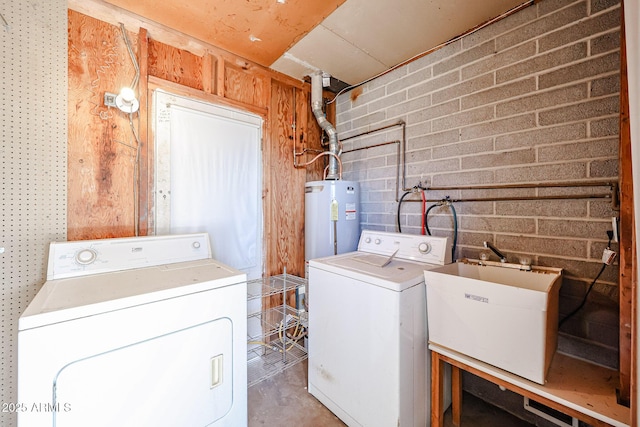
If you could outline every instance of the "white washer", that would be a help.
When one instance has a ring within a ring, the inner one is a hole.
[[[311,260],[309,264],[309,331],[308,365],[309,392],[313,395],[349,426],[429,426],[430,357],[427,348],[427,326],[424,270],[451,262],[451,246],[446,238],[364,230],[361,235],[357,252]]]
[[[189,235],[157,236],[54,243],[50,245],[47,281],[19,319],[18,330],[18,401],[16,407],[19,427],[195,426],[247,426],[246,327],[246,274],[212,260],[208,234]]]

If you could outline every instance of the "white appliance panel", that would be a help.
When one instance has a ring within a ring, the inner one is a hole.
[[[356,250],[360,233],[360,223],[359,219],[360,211],[360,188],[358,182],[336,180],[311,181],[305,184],[305,260],[345,253]]]
[[[175,297],[184,294],[204,291],[243,282],[244,274],[211,259],[203,260],[161,265],[152,267],[47,281],[19,319],[19,329],[26,329],[101,313]]]
[[[389,257],[370,254],[365,254],[361,252],[352,252],[352,253],[312,260],[309,263],[310,266],[332,272],[341,276],[344,276],[367,282],[368,284],[393,290],[398,292],[416,285],[422,283],[424,279],[419,279],[425,268],[424,264],[417,263],[403,260],[392,260],[384,267],[369,264],[359,259],[362,257],[384,259]]]
[[[235,357],[231,376],[225,376],[223,380],[234,383],[232,400],[234,405],[232,411],[215,426],[228,426],[246,425],[246,282],[235,285],[132,307],[22,331],[18,344],[18,401],[30,407],[34,403],[52,404],[52,391],[55,377],[67,365],[86,358],[131,346],[144,354],[145,346],[136,344],[208,323],[220,319],[232,319],[232,353],[224,355],[226,361]],[[18,425],[28,427],[52,426],[52,411],[28,411],[18,412]],[[173,364],[173,350],[157,354],[145,364],[160,372]],[[128,390],[140,399],[147,397],[145,386],[141,384],[139,391],[134,388]],[[113,403],[108,400],[101,403],[108,409]],[[217,356],[217,351],[206,352],[207,357]],[[75,402],[69,402],[73,408],[80,406],[83,402]],[[218,337],[212,335],[209,340],[218,342]],[[244,304],[229,304],[240,299]],[[158,390],[164,389],[160,384],[156,384]],[[176,424],[161,424],[170,427]],[[69,411],[69,417],[76,413]],[[139,405],[134,400],[131,405]],[[112,410],[118,407],[114,404]]]
[[[198,233],[186,235],[150,236],[64,242],[51,242],[49,249],[49,258],[47,274],[47,280],[84,276],[91,274],[106,273],[117,271],[211,258],[210,242],[206,233]]]
[[[181,425],[241,426],[247,423],[246,378],[246,275],[209,259],[160,266],[48,281],[19,321],[18,342],[18,401],[22,406],[18,413],[18,427],[126,425],[176,426]],[[144,414],[154,422],[136,423]],[[214,375],[221,383],[209,389]],[[171,413],[165,416],[158,415],[165,410]],[[216,400],[203,406],[202,402],[212,400]]]
[[[399,301],[403,294],[379,287],[372,287],[368,283],[345,277],[339,280],[331,273],[310,267],[310,280],[314,283],[322,282],[323,289],[319,293],[315,287],[310,287],[310,300],[312,304],[309,311],[309,392],[315,396],[324,395],[318,399],[343,420],[351,418],[355,422],[350,425],[384,426],[397,425],[400,420],[399,406],[401,387],[400,378],[395,371],[401,362],[399,340],[408,338],[400,333],[401,315]],[[339,313],[352,313],[347,322]],[[413,425],[413,421],[404,419],[400,425]],[[315,309],[320,306],[331,307],[330,310]],[[418,346],[423,353],[426,349],[426,344]],[[420,292],[421,287],[417,286],[416,291]],[[426,381],[418,382],[424,386]]]
[[[370,251],[360,250],[346,254],[311,260],[309,264],[309,391],[349,426],[424,426],[429,424],[430,357],[428,351],[426,292],[424,284],[424,271],[450,261],[450,246],[447,238],[364,231],[359,243],[371,246]],[[424,242],[429,243],[428,248],[441,247],[433,264],[411,260]],[[450,385],[445,381],[445,408],[450,400]],[[389,261],[390,253],[396,256]]]
[[[114,426],[129,427],[149,426],[205,425],[212,424],[230,411],[232,404],[233,355],[232,348],[232,322],[227,318],[223,318],[82,359],[67,364],[57,374],[54,380],[54,402],[61,410],[52,413],[58,425],[68,427],[110,427]],[[158,360],[158,355],[171,354],[171,361]],[[219,378],[214,387],[212,382],[214,376]],[[219,363],[212,362],[217,356]],[[104,407],[108,401],[108,410]]]
[[[444,265],[451,262],[451,246],[448,238],[422,235],[417,235],[375,231],[371,230],[363,230],[358,243],[357,251],[390,256],[394,253],[394,258],[417,261],[426,264]]]

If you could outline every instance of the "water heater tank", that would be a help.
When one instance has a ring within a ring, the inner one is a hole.
[[[359,183],[350,181],[333,180],[307,182],[305,186],[305,261],[312,259],[348,252],[356,251],[360,235],[360,221],[359,217],[360,205]]]

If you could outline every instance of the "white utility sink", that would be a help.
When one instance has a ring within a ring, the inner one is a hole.
[[[424,272],[427,291],[427,308],[429,341],[490,364],[543,385],[546,375],[557,346],[558,308],[559,289],[561,285],[562,268],[533,267],[530,271],[522,271],[510,265],[505,266],[483,265],[474,260],[462,260],[455,263],[429,270]]]

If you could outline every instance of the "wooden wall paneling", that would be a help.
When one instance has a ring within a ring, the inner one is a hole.
[[[146,29],[140,28],[138,35],[138,61],[140,72],[137,91],[140,103],[140,107],[137,117],[138,126],[137,126],[139,149],[139,155],[137,160],[137,164],[139,169],[136,185],[137,191],[139,192],[138,203],[138,235],[148,235],[149,227],[149,202],[150,196],[148,182],[151,180],[153,168],[149,161],[150,154],[148,129],[150,128],[149,123],[149,118],[150,110],[148,94],[148,34]]]
[[[203,58],[189,52],[151,39],[149,45],[148,71],[150,75],[154,76],[192,88],[203,90]]]
[[[310,105],[310,95],[309,91],[294,89],[294,93],[296,105],[296,113],[294,123],[295,127],[294,144],[295,152],[300,153],[311,148],[309,144],[319,140],[319,134],[315,134],[309,130],[314,123],[309,119],[312,115]],[[315,165],[310,165],[305,168],[305,182],[311,181],[314,179],[308,179],[312,176],[311,171],[318,167]],[[298,157],[297,160],[300,163],[310,160],[310,156],[304,155]]]
[[[637,380],[638,376],[638,333],[635,325],[638,325],[638,301],[636,296],[638,287],[638,274],[637,251],[637,244],[632,244],[632,257],[633,261],[632,268],[632,286],[633,290],[632,303],[632,318],[631,361],[630,405],[631,413],[631,426],[638,427],[638,384]]]
[[[273,126],[270,126],[273,114],[269,111],[268,117],[265,121],[262,146],[263,176],[263,192],[262,196],[263,208],[263,253],[264,271],[263,273],[265,277],[270,275],[272,271],[276,271],[277,266],[272,266],[275,262],[276,258],[271,243],[275,234],[274,219],[275,217],[274,212],[272,192],[274,185],[272,177],[272,156],[271,151]],[[272,97],[270,104],[274,101]]]
[[[227,63],[224,70],[224,96],[227,98],[253,105],[268,108],[269,90],[269,85],[270,79],[260,74],[253,73],[249,70]]]
[[[225,62],[222,57],[216,56],[216,63],[215,94],[221,97],[225,97],[224,87],[225,89]]]
[[[262,133],[262,142],[261,146],[263,187],[262,191],[263,213],[263,266],[263,276],[268,276],[268,272],[273,270],[269,262],[270,240],[267,236],[271,236],[271,225],[275,216],[272,215],[272,205],[270,196],[271,182],[271,157],[270,148],[272,145],[272,130],[274,127],[272,124],[272,113],[270,109],[272,97],[272,84],[269,80],[267,94],[268,98],[267,103],[266,113],[263,117],[264,119]]]
[[[267,263],[267,275],[280,274],[286,265],[288,273],[304,277],[304,245],[301,240],[304,233],[304,191],[305,173],[304,169],[294,169],[293,164],[293,131],[291,126],[294,114],[293,93],[293,87],[278,82],[272,81],[272,88],[270,116],[271,124],[269,151],[270,194],[270,235],[267,243],[269,256]]]
[[[205,44],[151,20],[127,11],[119,7],[106,3],[102,0],[68,0],[68,8],[75,11],[92,17],[116,26],[122,23],[128,28],[146,28],[149,32],[150,38],[163,43],[182,49],[186,50],[194,54],[201,56],[206,52],[207,48]]]
[[[621,70],[620,75],[621,83],[620,112],[619,173],[620,203],[620,246],[619,271],[620,341],[619,356],[620,386],[618,393],[618,399],[620,403],[629,406],[631,402],[631,383],[632,363],[636,363],[632,359],[632,346],[634,330],[632,321],[633,315],[635,289],[633,285],[633,265],[636,261],[633,257],[634,237],[635,233],[634,216],[633,184],[631,158],[631,142],[629,113],[628,79],[626,61],[626,43],[624,35],[624,14],[621,7],[622,21],[621,35],[623,34],[621,41]]]
[[[267,224],[265,228],[266,262],[266,276],[281,274],[286,266],[287,273],[305,277],[304,243],[304,187],[306,172],[302,169],[293,168],[293,149],[297,139],[297,131],[294,124],[298,114],[299,103],[296,96],[298,89],[275,80],[271,82],[270,105],[269,136],[264,152],[267,175],[265,179],[265,220]],[[282,304],[282,296],[276,295],[263,300],[263,307],[274,307]],[[287,296],[289,305],[295,306],[295,292],[291,291]],[[304,97],[308,96],[308,91],[303,93]]]
[[[140,201],[142,205],[145,191],[148,203],[139,210],[145,217],[140,218],[141,232],[153,233],[153,147],[151,95],[155,89],[161,88],[177,94],[253,112],[265,118],[263,141],[265,192],[265,273],[279,274],[286,263],[290,274],[304,275],[304,246],[301,239],[304,227],[304,184],[307,171],[293,169],[292,140],[280,139],[287,131],[291,132],[290,116],[293,108],[291,93],[294,88],[307,99],[300,98],[301,111],[306,111],[308,128],[303,138],[319,142],[319,129],[310,111],[309,100],[309,85],[252,63],[220,49],[172,32],[161,26],[93,0],[82,1],[70,0],[69,7],[75,10],[79,9],[103,21],[93,20],[117,35],[121,21],[130,28],[144,28],[147,33],[147,55],[138,47],[140,64],[146,63],[148,79],[140,78],[140,91],[146,83],[148,89],[140,93],[140,99],[143,104],[139,118],[142,137],[146,129],[146,162],[142,158],[141,168]],[[76,238],[106,237],[133,234],[133,214],[129,215],[117,203],[102,214],[101,219],[92,222],[94,233],[82,235]],[[117,69],[108,70],[121,78],[125,84],[129,84],[133,71],[126,51],[122,49]],[[211,55],[212,85],[210,94],[205,91],[206,72],[203,68],[208,60],[205,55]],[[130,192],[133,187],[130,176],[120,173],[118,182]],[[97,55],[105,55],[104,44],[97,41],[92,46]],[[93,189],[85,185],[89,194],[86,198],[79,197],[77,205],[87,204],[87,200],[93,197]],[[122,116],[123,123],[118,123],[114,129],[130,132],[128,121]],[[93,127],[77,140],[101,136]],[[131,219],[127,229],[121,229],[119,222],[124,215]],[[82,33],[91,40],[95,38],[94,30],[83,28]],[[129,210],[133,205],[133,194],[118,196],[127,200]],[[75,216],[83,221],[90,217],[85,210]],[[75,127],[76,132],[84,131],[87,120],[78,120],[84,125]],[[108,83],[109,91],[117,91],[121,85]],[[127,173],[131,175],[135,158],[131,157]],[[98,161],[106,162],[105,156],[97,155]],[[75,104],[71,98],[70,109],[75,109]],[[114,36],[115,42],[120,43],[121,37]],[[145,183],[143,167],[147,167]],[[271,90],[272,81],[278,90]],[[80,13],[73,12],[77,16],[84,16]],[[75,28],[72,22],[68,28]],[[272,101],[272,94],[278,96]],[[74,73],[70,70],[70,80]],[[76,144],[77,150],[83,147]],[[74,168],[70,167],[72,177]]]
[[[309,103],[310,103],[308,91],[297,89],[299,88],[293,88],[293,94],[295,102],[295,113],[293,122],[294,130],[293,139],[294,137],[294,147],[296,152],[300,152],[306,147],[309,137],[308,122],[310,111]]]
[[[202,85],[204,93],[212,93],[213,81],[213,56],[207,53],[203,56],[202,67]]]
[[[268,109],[218,96],[219,95],[205,93],[204,91],[188,87],[150,75],[148,78],[148,86],[150,90],[163,89],[174,94],[189,97],[216,104],[229,106],[230,107],[248,111],[262,116],[265,120],[269,120]]]
[[[274,197],[277,196],[276,187],[276,183],[273,172],[273,159],[276,158],[273,154],[272,146],[273,137],[272,133],[275,126],[270,126],[275,117],[273,111],[269,108],[269,114],[264,124],[263,131],[262,157],[263,163],[263,192],[262,196],[263,208],[263,251],[264,269],[263,273],[264,277],[280,274],[277,252],[277,248],[272,243],[277,235],[279,228],[276,223],[280,215],[276,211],[277,202]],[[265,310],[282,304],[282,298],[275,295],[263,298],[262,303],[262,309]],[[278,319],[272,318],[264,318],[263,322],[275,321],[277,325]],[[224,65],[217,68],[219,69],[224,77]],[[270,86],[270,92],[273,92],[273,83]],[[272,95],[269,105],[273,102],[274,97]],[[267,337],[265,341],[269,342],[272,337]]]
[[[638,397],[638,332],[636,326],[638,323],[638,301],[637,297],[638,293],[638,253],[636,245],[631,245],[631,255],[633,262],[631,269],[631,285],[632,291],[631,306],[631,381],[629,394],[631,413],[631,426],[638,426],[638,408],[639,404]],[[637,236],[637,232],[634,236],[634,242]],[[634,229],[635,232],[635,224]]]
[[[315,150],[322,150],[321,143],[321,138],[322,132],[311,110],[310,87],[308,86],[303,89],[296,89],[296,152],[300,153],[304,150],[310,150],[306,155],[298,157],[300,163],[309,161],[318,154]],[[322,158],[305,168],[306,174],[306,182],[312,181],[321,180],[326,159]]]
[[[151,20],[132,13],[113,5],[108,4],[101,0],[68,0],[68,8],[73,10],[111,24],[117,26],[122,22],[128,28],[147,28],[150,39],[191,53],[202,58],[207,52],[213,55],[218,59],[240,67],[251,68],[251,72],[259,74],[299,88],[303,85],[301,81],[259,65],[246,59],[233,54],[219,47],[185,35]]]
[[[117,93],[123,87],[131,84],[135,72],[119,27],[95,19],[70,10],[68,14],[69,87],[68,144],[68,240],[74,240],[129,236],[134,235],[134,211],[133,174],[135,159],[135,142],[129,124],[128,117],[117,109],[104,106],[104,92]],[[137,46],[132,42],[134,51]]]

